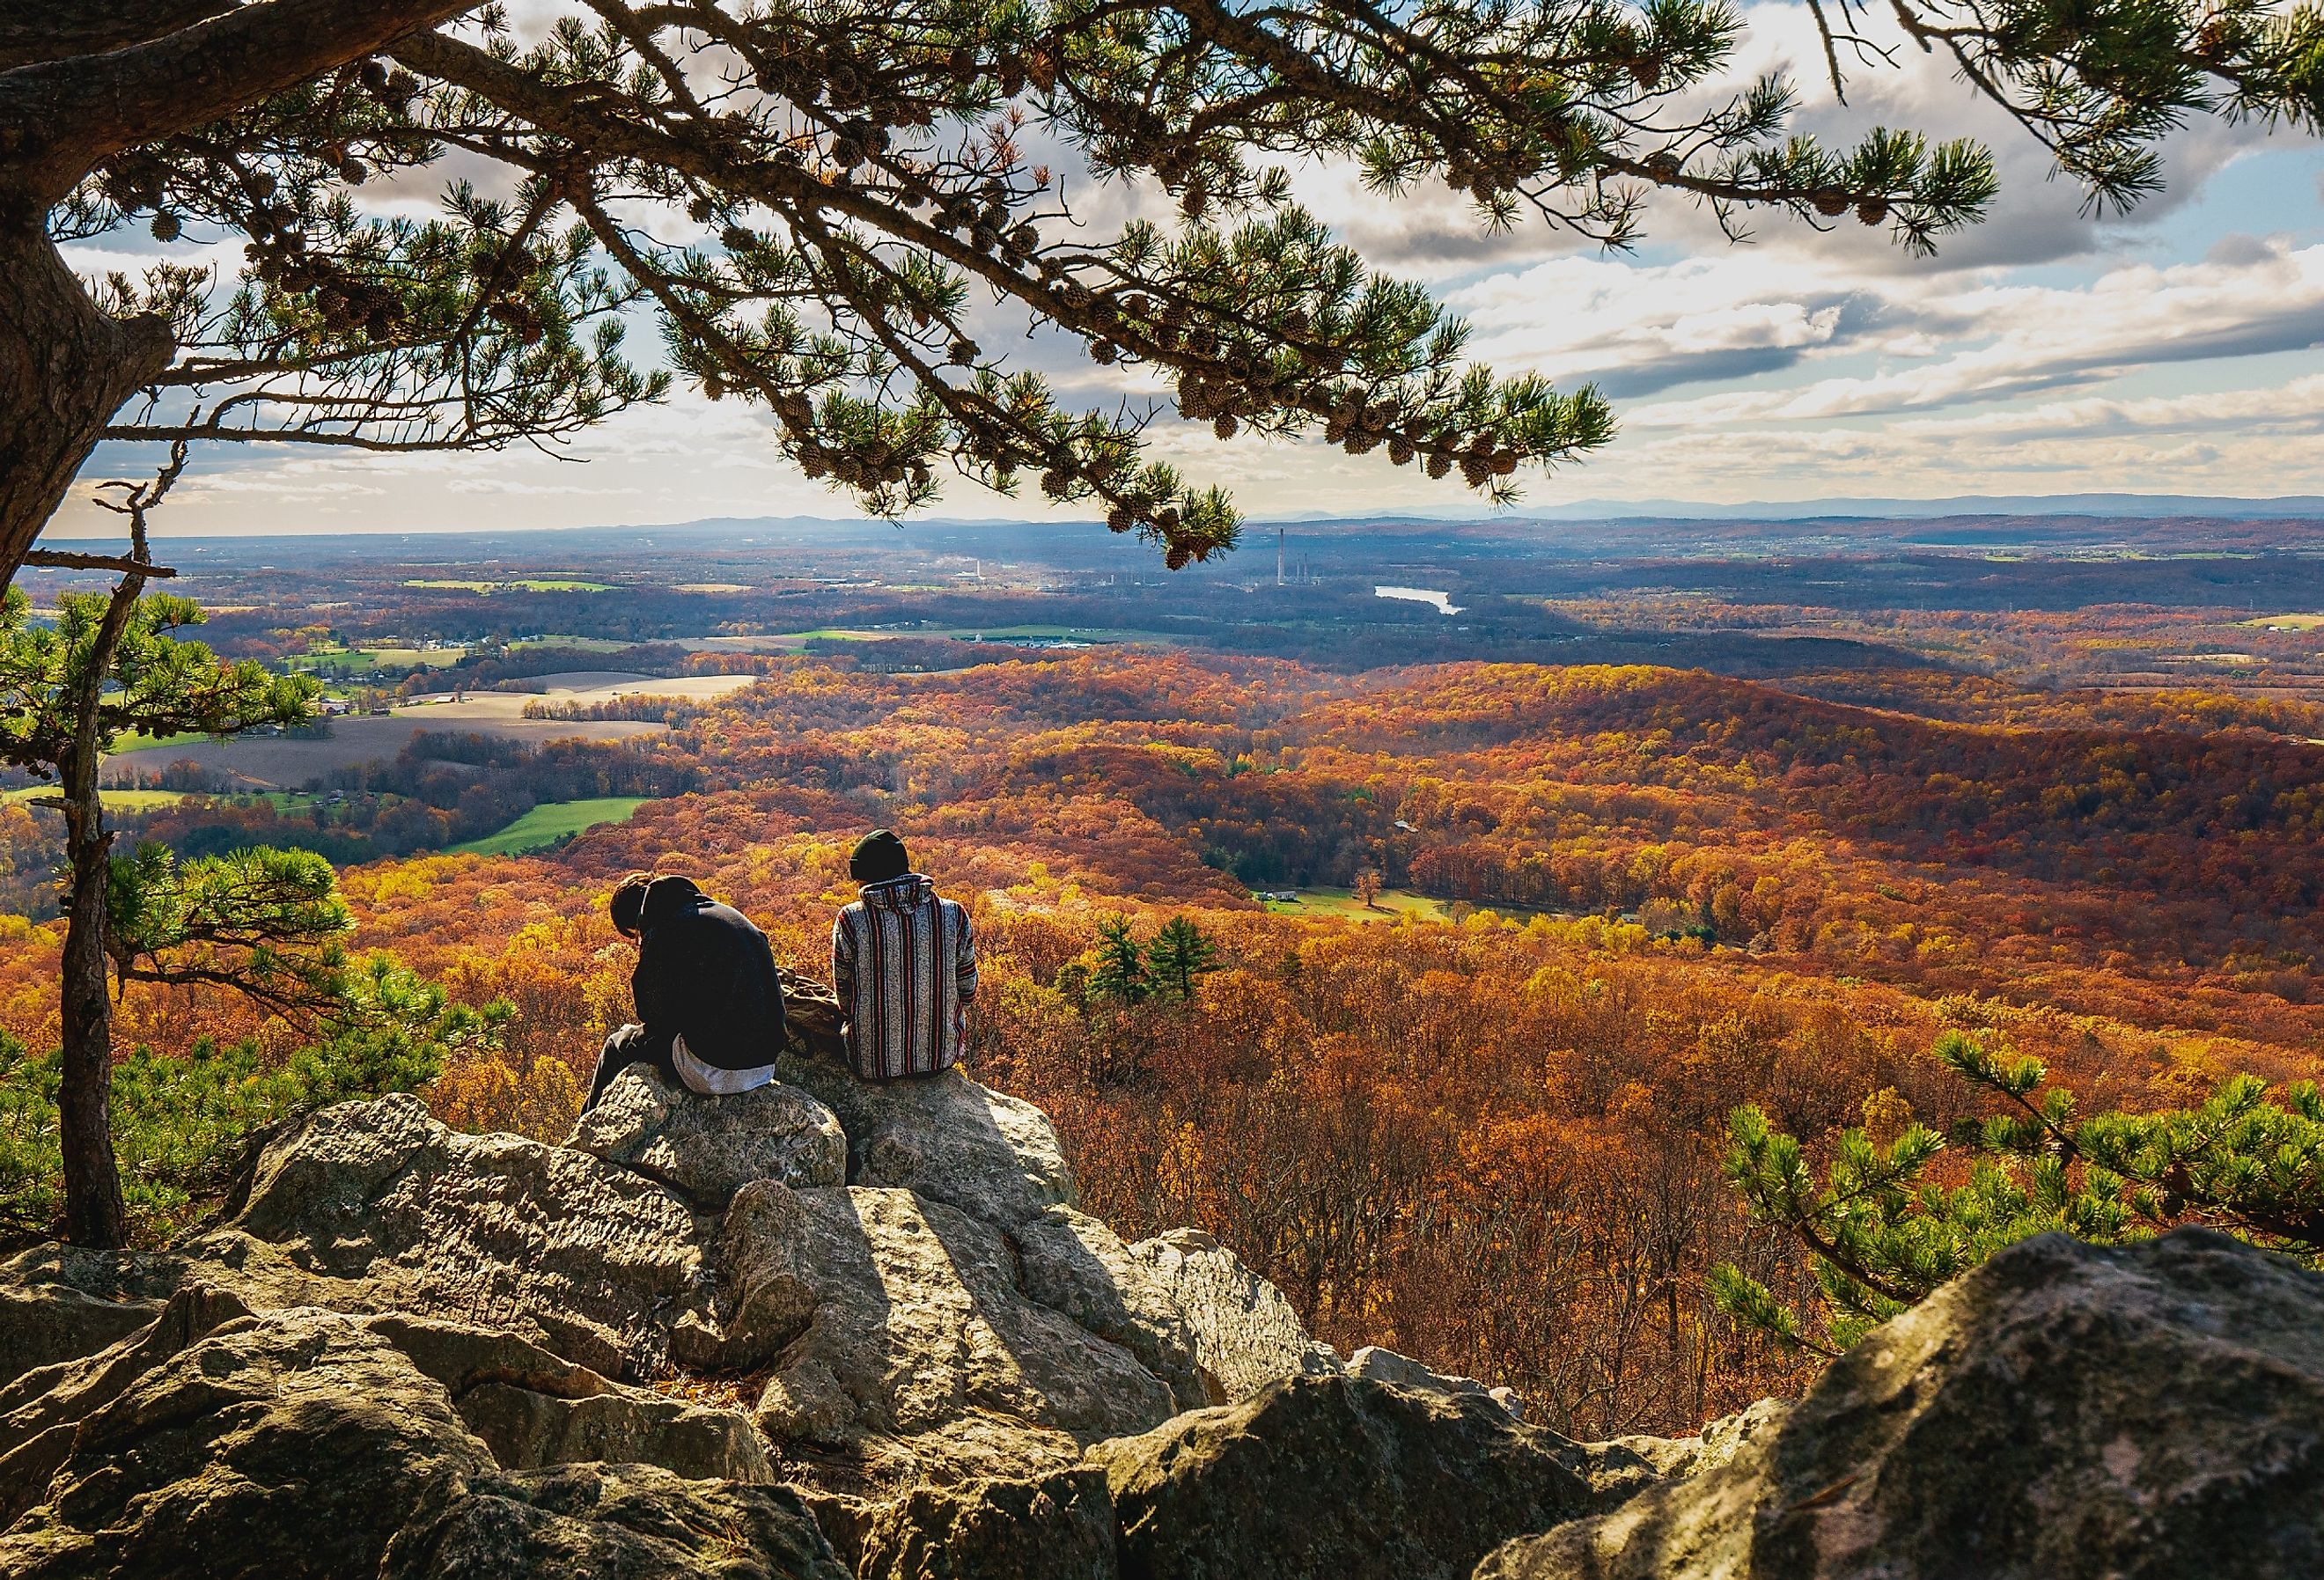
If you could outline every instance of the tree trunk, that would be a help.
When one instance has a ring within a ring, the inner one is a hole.
[[[176,349],[171,327],[156,315],[117,320],[102,312],[47,238],[40,213],[0,212],[0,587],[5,587],[117,410],[140,388],[167,370]]]
[[[60,1106],[60,1137],[66,1198],[67,1238],[76,1244],[110,1248],[126,1242],[125,1211],[110,1126],[112,1055],[106,923],[111,834],[105,826],[97,780],[101,752],[99,706],[118,644],[145,583],[143,574],[131,574],[119,581],[78,672],[67,676],[76,736],[60,765],[72,890],[60,976],[62,1043]],[[143,517],[137,514],[134,541],[136,554],[144,554]]]
[[[61,965],[62,1055],[60,1137],[62,1154],[68,1240],[78,1245],[111,1248],[126,1243],[125,1211],[110,1126],[112,1055],[108,970],[105,937],[110,832],[104,830],[94,789],[94,762],[86,769],[91,782],[87,799],[69,790],[67,807],[72,890],[69,917]]]

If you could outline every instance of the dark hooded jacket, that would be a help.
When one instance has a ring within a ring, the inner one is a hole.
[[[682,1035],[690,1053],[706,1066],[729,1070],[752,1069],[773,1063],[786,1043],[780,982],[766,936],[739,911],[708,898],[688,878],[663,876],[646,891],[641,919],[641,938],[632,986],[636,1009],[649,1039],[660,1043]]]

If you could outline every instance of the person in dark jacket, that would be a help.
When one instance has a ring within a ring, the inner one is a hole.
[[[668,1084],[709,1096],[747,1091],[770,1081],[786,1035],[779,975],[764,934],[738,910],[710,899],[687,877],[636,873],[626,876],[614,891],[610,909],[615,929],[639,945],[632,990],[639,1021],[616,1030],[604,1042],[584,1110],[595,1105],[615,1076],[633,1063],[650,1064]]]

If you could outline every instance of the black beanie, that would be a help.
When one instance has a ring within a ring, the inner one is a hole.
[[[872,832],[858,842],[851,855],[849,868],[851,877],[860,884],[874,884],[903,876],[911,870],[905,846],[899,837],[890,830],[881,828]]]

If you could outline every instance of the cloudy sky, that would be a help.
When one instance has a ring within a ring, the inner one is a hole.
[[[2093,222],[2038,148],[1931,61],[1856,79],[1847,108],[1832,104],[1803,7],[1754,7],[1741,71],[1788,64],[1803,83],[1806,127],[1842,141],[1877,123],[1982,138],[1998,155],[2004,193],[1985,226],[1949,238],[1936,260],[1912,260],[1852,221],[1825,236],[1770,217],[1739,246],[1683,202],[1663,202],[1634,252],[1615,255],[1537,228],[1491,237],[1447,194],[1381,200],[1331,170],[1301,172],[1301,196],[1379,265],[1429,282],[1474,326],[1473,352],[1502,372],[1536,369],[1564,383],[1594,381],[1616,402],[1620,438],[1589,461],[1526,483],[1529,506],[1591,500],[1793,501],[1827,497],[2129,492],[2266,495],[2324,491],[2324,150],[2301,135],[2201,123],[2170,143],[2168,191],[2124,218]],[[174,531],[488,529],[678,522],[712,516],[853,513],[780,459],[752,411],[680,390],[662,407],[624,414],[553,458],[525,450],[475,457],[362,457],[249,447],[207,456],[168,508]],[[1162,422],[1157,445],[1201,477],[1224,482],[1252,513],[1460,506],[1463,492],[1372,457],[1351,458],[1316,444],[1216,443],[1206,430]],[[1117,396],[1091,365],[1033,343],[1024,355],[1093,400]],[[1025,516],[1033,506],[954,483],[942,509],[953,516]],[[104,446],[82,480],[134,475],[145,460],[129,447]],[[99,532],[110,522],[77,497],[59,523],[61,533]],[[1099,227],[1137,199],[1105,192],[1076,206]],[[85,267],[131,261],[90,252]]]

